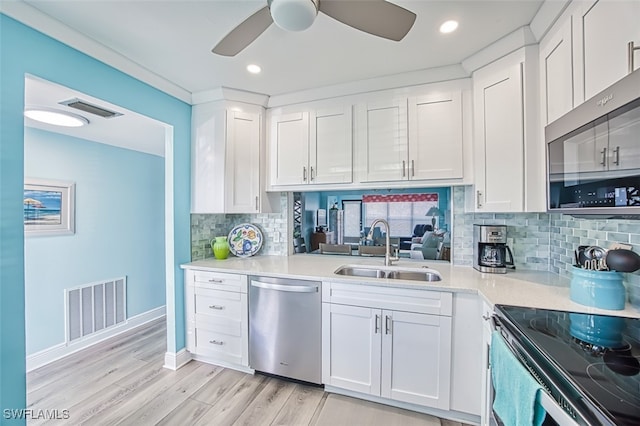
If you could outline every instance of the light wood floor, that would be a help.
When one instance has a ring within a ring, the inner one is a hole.
[[[68,420],[28,419],[28,425],[50,424],[125,425],[312,425],[350,426],[401,425],[455,426],[459,424],[423,414],[324,392],[321,388],[303,385],[257,374],[251,375],[194,361],[174,372],[163,367],[166,337],[165,321],[158,321],[132,333],[120,336],[30,372],[27,376],[28,405],[36,414],[40,410],[58,410],[59,417],[64,417],[64,410],[68,410]]]

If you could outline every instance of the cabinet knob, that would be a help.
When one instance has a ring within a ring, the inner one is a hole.
[[[214,340],[210,340],[209,343],[217,345],[224,345],[224,342],[222,341]]]
[[[477,207],[478,209],[482,207],[481,199],[482,193],[482,192],[478,190],[477,193]]]
[[[607,147],[603,148],[601,152],[602,158],[602,159],[600,163],[604,168],[606,165],[606,155]]]
[[[617,146],[614,150],[615,157],[614,162],[614,163],[616,166],[620,166],[620,146]]]
[[[375,327],[374,334],[377,334],[379,331],[380,327],[381,319],[380,315],[375,314]]]
[[[402,164],[402,177],[404,178],[406,175],[406,163],[403,159]]]
[[[415,177],[415,173],[414,160],[411,160],[411,177]]]
[[[210,309],[219,310],[223,310],[224,308],[224,306],[218,305],[210,305],[209,307]]]
[[[387,315],[386,317],[385,315],[385,334],[391,334],[391,316]]]
[[[257,195],[255,198],[255,207],[256,211],[259,211],[259,198]]]
[[[311,165],[310,170],[310,181],[313,181],[314,179],[314,169]]]
[[[209,279],[209,282],[214,283],[221,283],[224,281],[220,279]]]
[[[303,181],[306,182],[307,180],[307,171],[305,166],[303,166]]]

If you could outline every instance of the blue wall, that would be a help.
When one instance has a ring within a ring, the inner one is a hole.
[[[24,129],[23,122],[25,74],[31,74],[150,117],[173,126],[173,157],[174,169],[172,178],[174,187],[173,232],[175,236],[173,270],[175,307],[169,306],[168,316],[175,318],[175,329],[168,333],[176,338],[168,342],[168,351],[176,351],[184,347],[184,320],[183,275],[179,265],[190,260],[190,229],[189,208],[190,186],[190,128],[191,106],[40,33],[0,13],[0,410],[25,407],[26,401],[25,359],[24,246],[22,200],[24,172]],[[8,421],[0,415],[0,422]]]
[[[112,278],[127,276],[127,316],[131,317],[161,306],[165,304],[164,177],[164,158],[157,156],[120,148],[25,127],[25,176],[76,182],[76,229],[73,235],[30,237],[25,239],[26,349],[28,355],[64,342],[64,289]]]

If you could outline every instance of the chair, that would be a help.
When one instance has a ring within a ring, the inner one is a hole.
[[[432,225],[428,224],[417,224],[414,228],[413,233],[411,237],[400,237],[400,250],[410,250],[414,238],[421,238],[426,232],[433,231]]]
[[[445,245],[450,243],[449,238],[449,232],[441,235],[437,235],[432,233],[426,236],[426,237],[422,243],[415,243],[411,245],[410,257],[413,259],[436,260],[442,260],[443,248]]]
[[[347,244],[331,244],[319,243],[320,254],[332,254],[351,255],[351,245]]]

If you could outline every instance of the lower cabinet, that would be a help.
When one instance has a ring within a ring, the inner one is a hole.
[[[446,410],[450,409],[451,335],[452,320],[450,314],[450,306],[443,308],[449,315],[408,312],[395,309],[385,309],[384,302],[375,302],[376,296],[388,297],[391,305],[398,305],[411,298],[411,294],[386,295],[382,294],[366,295],[366,286],[357,285],[359,294],[363,297],[362,304],[377,305],[381,307],[345,305],[334,303],[323,303],[323,383],[331,386],[399,401]],[[419,310],[442,310],[440,304]],[[424,293],[420,290],[394,289],[394,293],[418,291]],[[451,303],[450,293],[442,302],[443,306]],[[339,297],[345,294],[341,288]],[[415,298],[409,302],[415,304]]]
[[[185,302],[187,326],[187,349],[195,359],[245,371],[249,370],[248,363],[248,322],[247,275],[241,275],[192,270],[185,270]]]

